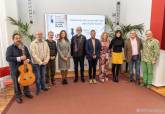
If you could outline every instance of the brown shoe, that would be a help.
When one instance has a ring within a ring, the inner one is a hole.
[[[136,80],[136,84],[139,85],[140,85],[140,80]]]

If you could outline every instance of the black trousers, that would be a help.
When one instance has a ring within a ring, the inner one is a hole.
[[[88,60],[89,68],[89,79],[96,79],[96,71],[97,61],[99,60],[95,59],[90,59],[92,60]],[[92,74],[93,71],[93,76]]]
[[[118,78],[120,70],[121,64],[112,64],[112,68],[113,80],[116,81],[118,80]]]
[[[75,79],[76,80],[78,80],[78,67],[80,63],[80,69],[81,79],[84,79],[84,57],[83,56],[81,57],[73,57],[74,65]]]
[[[52,84],[53,82],[54,84],[55,78],[54,79],[56,68],[55,60],[50,60],[46,66],[46,83],[50,83],[50,79]]]
[[[19,74],[15,75],[11,75],[13,82],[14,87],[14,91],[16,98],[21,98],[22,94],[21,88],[19,82],[18,84],[18,80]],[[23,90],[24,95],[30,95],[30,93],[29,86],[25,86],[24,85]]]

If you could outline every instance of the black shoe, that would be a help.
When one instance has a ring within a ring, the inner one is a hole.
[[[114,79],[111,80],[114,82],[116,82],[116,80]]]
[[[83,82],[84,84],[85,80],[84,77],[83,79],[82,77],[81,82]]]
[[[75,84],[77,81],[78,83],[78,79],[74,79]]]
[[[37,90],[36,93],[37,97],[40,93],[40,90]]]
[[[134,81],[130,79],[129,82],[133,82]]]
[[[41,90],[45,91],[48,91],[48,88],[44,88]]]
[[[51,83],[53,86],[56,85],[55,81],[52,81]]]
[[[68,82],[65,78],[65,84],[68,84]]]
[[[113,82],[115,82],[114,76],[112,79]]]
[[[115,82],[119,82],[119,80],[117,78]]]
[[[68,84],[68,82],[65,78],[62,82],[63,86],[64,85]]]
[[[20,98],[16,98],[16,102],[20,104],[24,101]]]
[[[62,82],[63,86],[65,84],[65,80],[63,78]]]
[[[118,75],[115,80],[117,81],[115,82],[119,82]]]
[[[30,93],[29,95],[25,95],[27,98],[32,99],[33,97]]]

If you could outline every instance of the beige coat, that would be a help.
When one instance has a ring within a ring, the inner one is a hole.
[[[46,41],[43,40],[43,48],[42,52],[39,48],[38,42],[39,43],[37,39],[36,39],[31,43],[30,48],[32,59],[34,64],[38,64],[41,65],[43,61],[48,62],[50,58],[50,50],[48,45]],[[44,60],[41,60],[40,55],[42,53],[44,57]]]

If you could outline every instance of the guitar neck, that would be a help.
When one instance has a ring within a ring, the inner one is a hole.
[[[24,46],[23,46],[21,50],[22,50],[22,55],[25,56],[26,56]]]

